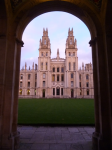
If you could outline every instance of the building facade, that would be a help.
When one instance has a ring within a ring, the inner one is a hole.
[[[57,51],[57,57],[51,59],[51,47],[50,40],[48,36],[48,29],[43,29],[43,33],[42,40],[40,39],[39,53],[38,62],[38,66],[33,64],[32,69],[27,69],[27,65],[25,62],[25,68],[23,68],[20,72],[19,93],[19,97],[23,97],[42,98],[42,97],[49,98],[78,98],[93,98],[94,96],[93,75],[92,63],[84,65],[84,63],[82,63],[82,68],[78,69],[78,61],[77,50],[78,52],[77,45],[77,41],[74,37],[73,33],[73,29],[68,31],[68,36],[66,42],[65,55],[65,59],[60,57],[59,52],[59,48]]]

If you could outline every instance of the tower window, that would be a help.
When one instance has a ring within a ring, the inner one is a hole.
[[[75,61],[73,64],[73,70],[75,70]]]
[[[81,81],[81,75],[80,73],[79,78]]]
[[[70,39],[70,46],[72,43],[72,39]]]
[[[71,53],[69,51],[69,56],[71,56]]]
[[[46,56],[48,56],[48,53],[46,51]]]
[[[69,61],[69,70],[71,70],[71,63]]]
[[[71,78],[73,78],[73,73],[71,73]]]
[[[44,45],[46,45],[46,38],[44,41]]]
[[[73,52],[73,56],[75,56],[75,52]]]
[[[43,52],[42,51],[41,56],[43,56]]]
[[[57,69],[57,72],[59,72],[59,66]]]
[[[43,77],[45,80],[45,74],[44,72]]]
[[[43,70],[43,62],[41,62],[41,70]]]
[[[46,63],[46,71],[47,69],[47,61]]]
[[[29,73],[28,75],[28,80],[30,80],[30,76],[31,77]]]

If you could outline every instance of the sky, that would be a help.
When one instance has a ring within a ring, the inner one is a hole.
[[[48,28],[48,35],[50,39],[51,45],[51,58],[52,58],[56,57],[57,53],[57,49],[59,48],[60,57],[63,58],[65,58],[65,45],[68,34],[68,30],[69,28],[72,29],[73,27],[74,36],[77,40],[78,54],[78,67],[79,69],[82,65],[82,62],[84,62],[84,64],[92,62],[91,46],[90,48],[89,43],[89,42],[91,39],[90,33],[86,25],[79,19],[73,15],[65,12],[55,11],[54,12],[50,12],[40,15],[34,19],[28,24],[23,33],[22,39],[24,43],[24,47],[22,48],[21,55],[21,63],[20,68],[21,68],[25,65],[25,61],[27,64],[27,68],[32,67],[33,62],[35,63],[33,64],[38,64],[38,59],[39,53],[38,48],[39,50],[39,41],[42,37],[43,33],[43,28]]]

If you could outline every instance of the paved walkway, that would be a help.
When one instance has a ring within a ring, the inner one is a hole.
[[[42,126],[38,127],[30,126],[18,126],[18,130],[20,131],[20,145],[18,150],[92,150],[92,133],[94,132],[94,128],[92,127],[46,127]]]

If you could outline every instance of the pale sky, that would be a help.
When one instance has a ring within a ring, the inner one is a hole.
[[[78,55],[78,66],[80,67],[82,66],[82,62],[84,62],[84,64],[92,62],[91,48],[88,43],[91,39],[89,30],[88,29],[84,23],[79,19],[73,15],[70,14],[65,12],[54,11],[54,12],[45,13],[37,17],[29,23],[24,32],[23,35],[22,39],[24,43],[24,47],[22,48],[21,55],[21,69],[24,65],[26,61],[27,65],[27,68],[32,67],[33,62],[37,64],[38,64],[38,60],[39,50],[38,52],[39,46],[39,41],[43,34],[43,28],[48,28],[48,34],[50,39],[51,45],[51,58],[52,58],[56,57],[57,51],[58,47],[59,48],[60,56],[61,58],[65,58],[65,45],[68,34],[68,30],[69,28],[71,29],[73,28],[75,38],[77,39]]]

